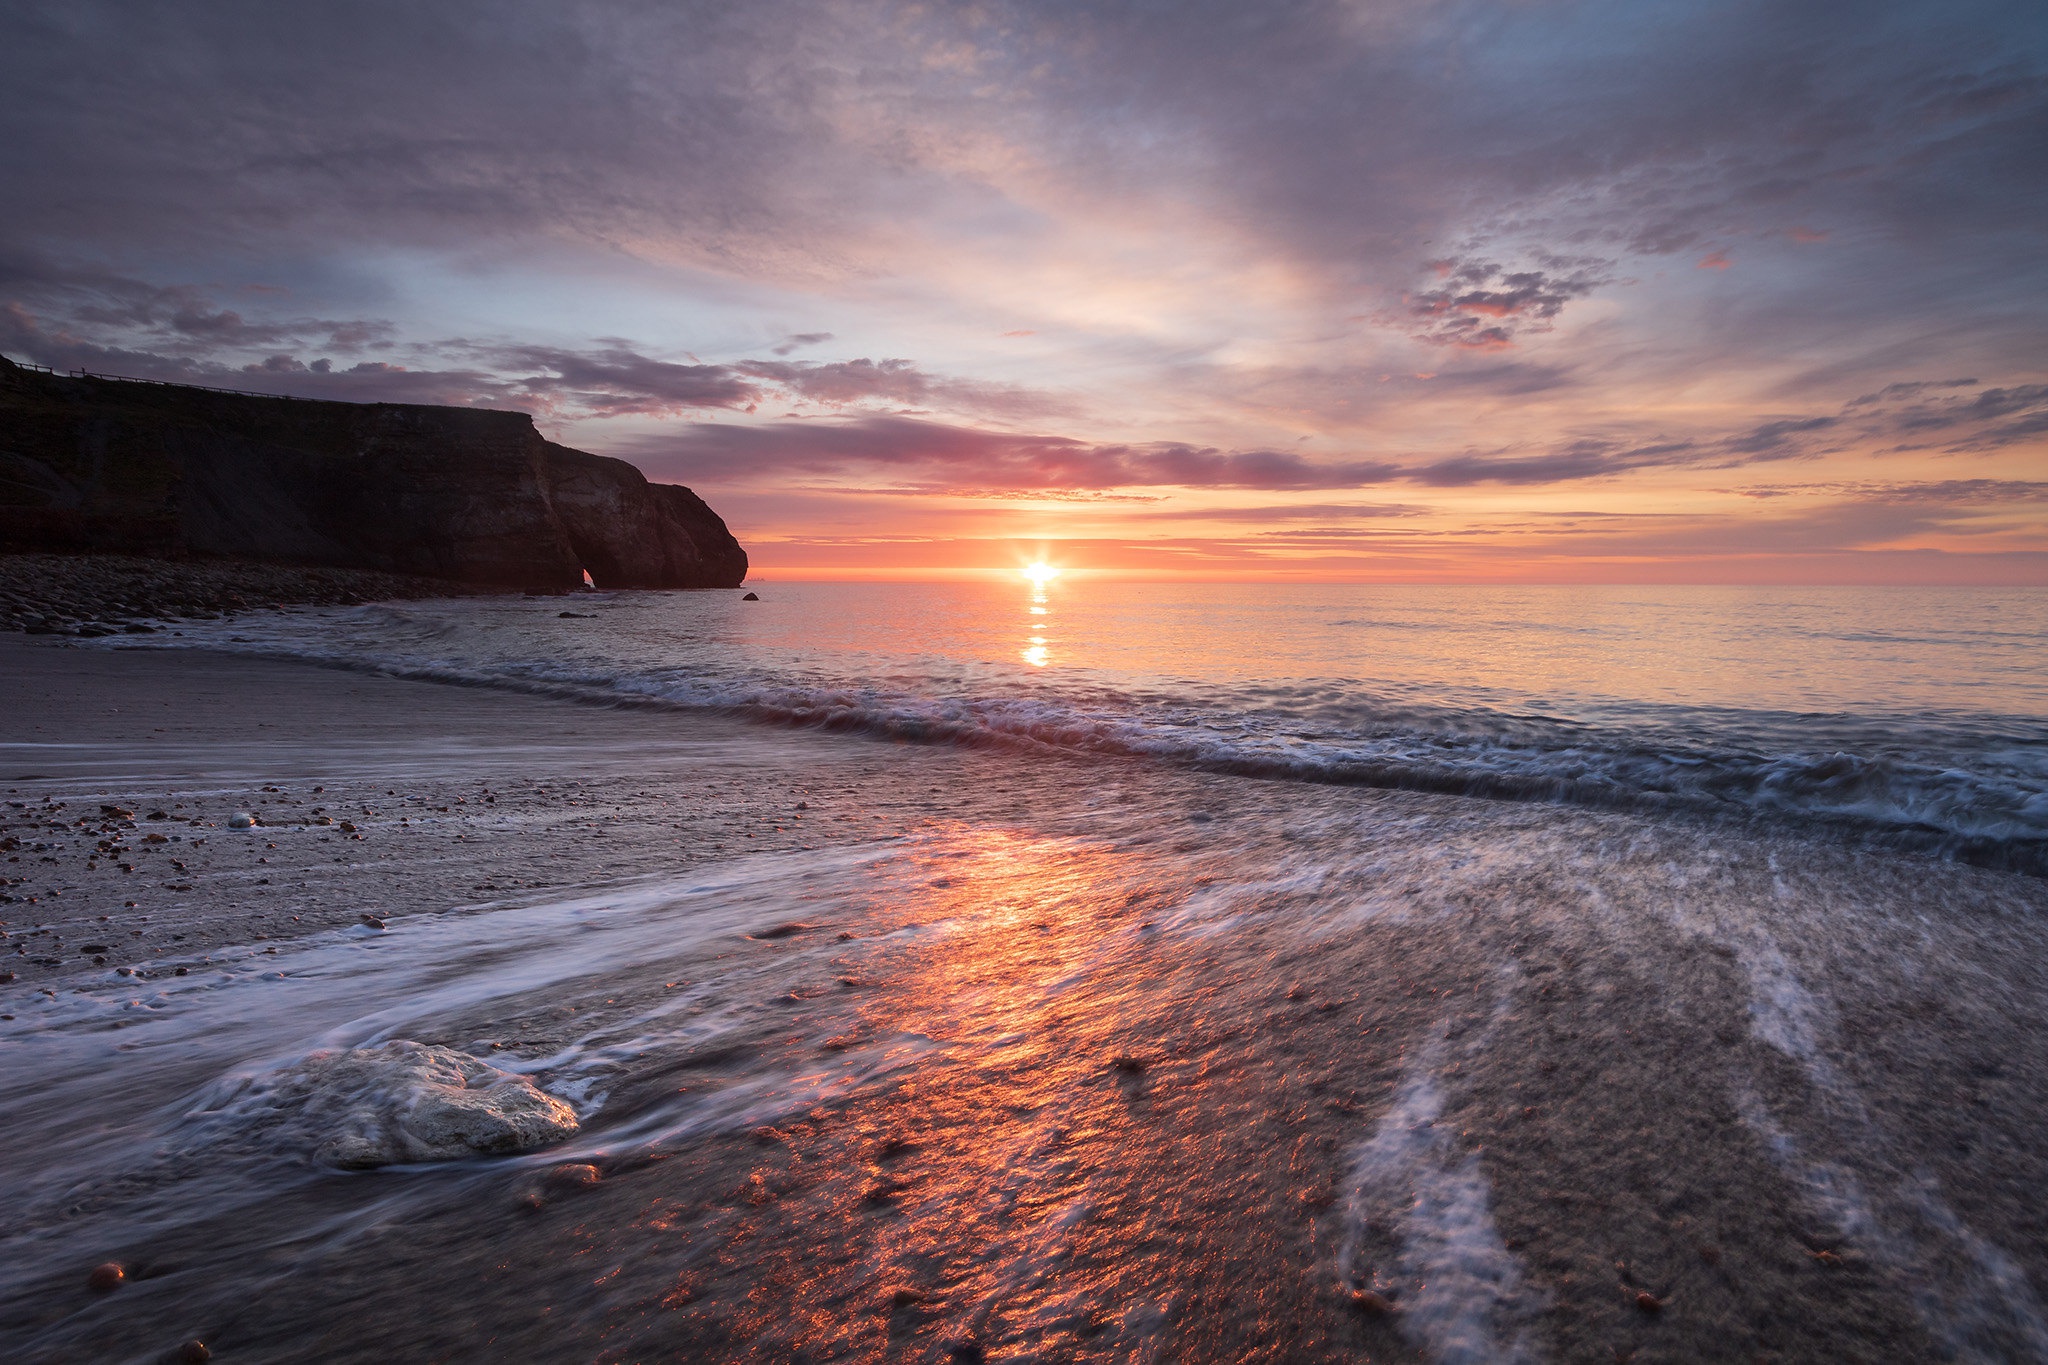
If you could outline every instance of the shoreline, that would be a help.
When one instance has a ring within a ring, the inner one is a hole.
[[[100,553],[0,552],[0,631],[93,638],[122,634],[172,633],[179,620],[215,620],[248,610],[314,605],[345,605],[519,592],[450,581],[366,570],[196,557],[178,559]]]
[[[767,727],[720,715],[619,709],[235,655],[0,638],[1,793],[19,850],[6,916],[18,979],[0,985],[0,1037],[35,1095],[0,1135],[0,1191],[14,1202],[0,1325],[36,1358],[143,1356],[195,1336],[244,1358],[779,1356],[1356,1361],[1629,1356],[1637,1360],[2014,1357],[2048,1342],[2034,1283],[2048,1283],[2030,1197],[2048,1178],[2048,885],[2014,874],[1586,809],[1250,780],[1113,758],[1043,757]],[[556,1149],[363,1176],[325,1173],[235,1107],[304,1050],[394,1037],[488,1058],[576,1100],[585,1130]],[[100,1259],[133,1267],[134,1285],[100,1297],[83,1280]]]

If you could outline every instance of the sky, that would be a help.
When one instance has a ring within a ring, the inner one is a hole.
[[[2048,8],[2035,1],[1491,0],[1047,0],[944,5],[825,0],[275,4],[0,0],[0,354],[56,367],[351,400],[468,404],[530,411],[548,436],[692,486],[728,519],[764,579],[1002,574],[1041,554],[1073,572],[1135,577],[1522,582],[2048,584]]]

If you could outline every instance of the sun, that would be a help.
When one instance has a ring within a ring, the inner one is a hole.
[[[1034,584],[1042,587],[1060,574],[1060,569],[1043,561],[1038,561],[1025,566],[1020,571],[1022,576]]]

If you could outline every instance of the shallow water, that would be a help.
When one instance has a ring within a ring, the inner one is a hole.
[[[2048,880],[1929,855],[2027,868],[2047,815],[2036,595],[1392,592],[1203,590],[1069,585],[1048,590],[771,586],[760,604],[721,594],[621,594],[521,599],[261,614],[173,640],[646,708],[567,746],[533,713],[519,733],[420,735],[354,750],[339,735],[281,734],[206,753],[27,741],[20,752],[73,785],[164,774],[491,775],[554,770],[693,800],[704,748],[674,747],[678,706],[776,722],[717,740],[726,779],[749,770],[742,750],[850,755],[817,846],[683,868],[673,828],[617,829],[562,869],[589,884],[519,899],[409,903],[387,922],[215,953],[184,978],[89,976],[16,1005],[0,1032],[14,1106],[0,1132],[0,1334],[23,1359],[148,1360],[190,1335],[235,1359],[825,1360],[2048,1360],[2048,1247],[2035,1210],[2048,1173]],[[523,1155],[349,1173],[325,1169],[269,1081],[314,1051],[394,1039],[448,1046],[528,1077],[578,1110],[576,1137]],[[877,738],[969,745],[915,780],[972,765],[973,802],[933,785],[910,836],[860,844],[850,822],[891,753]],[[80,1270],[108,1258],[134,1269],[119,1294],[87,1294]]]
[[[0,1327],[28,1358],[141,1359],[194,1334],[241,1359],[530,1358],[1205,1360],[1728,1358],[2043,1359],[2039,1283],[2048,1263],[2030,1208],[2043,1178],[2048,1008],[2041,881],[1795,840],[1719,835],[1612,814],[1182,775],[1111,762],[1065,805],[1016,822],[938,823],[911,840],[777,854],[535,903],[481,903],[245,951],[181,979],[84,982],[0,1024],[15,1093],[38,1096],[0,1131],[0,1193],[15,1213],[0,1245]],[[397,1037],[461,1048],[574,1103],[584,1129],[565,1144],[521,1156],[351,1174],[322,1169],[265,1107],[261,1079],[313,1050]],[[104,1299],[83,1294],[76,1268],[106,1257],[136,1266],[135,1283]],[[1387,1317],[1350,1305],[1369,1286],[1398,1305]],[[549,1177],[589,1163],[595,1184]]]
[[[2028,589],[1432,588],[1347,585],[1170,585],[1056,581],[1050,585],[773,584],[756,604],[729,594],[598,593],[563,599],[495,599],[269,614],[182,626],[182,641],[602,700],[734,711],[760,719],[939,742],[1120,754],[1250,775],[1824,826],[1848,836],[2037,872],[2048,870],[2048,593]]]

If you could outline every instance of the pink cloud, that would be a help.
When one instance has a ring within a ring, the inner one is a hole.
[[[1725,252],[1715,251],[1702,258],[1697,264],[1700,269],[1726,270],[1731,267],[1732,262]]]

